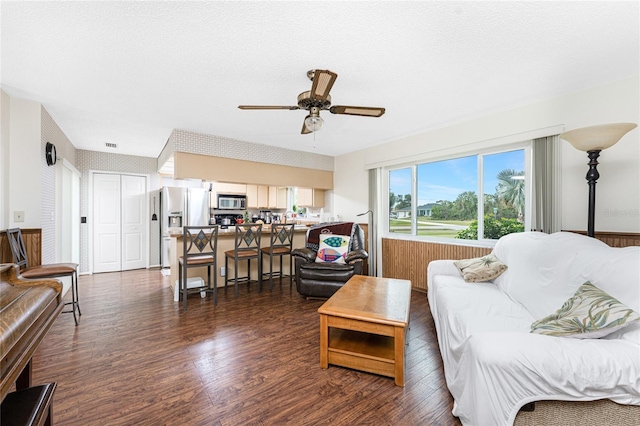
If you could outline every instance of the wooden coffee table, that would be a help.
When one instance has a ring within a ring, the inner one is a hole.
[[[404,387],[405,369],[405,334],[409,321],[411,282],[407,280],[380,278],[355,275],[318,309],[320,316],[320,367],[325,368],[332,364],[395,378],[396,385]]]

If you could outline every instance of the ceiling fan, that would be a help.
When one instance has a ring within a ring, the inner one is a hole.
[[[376,107],[346,106],[331,106],[331,97],[329,93],[338,75],[330,70],[311,70],[306,73],[308,77],[312,82],[312,86],[310,91],[306,91],[298,95],[297,102],[297,106],[270,106],[248,105],[239,105],[238,108],[245,110],[271,110],[275,109],[292,110],[304,109],[310,112],[304,120],[301,133],[306,134],[314,132],[320,129],[324,121],[320,116],[320,110],[327,110],[334,114],[340,114],[370,117],[381,117],[384,113],[386,108]]]

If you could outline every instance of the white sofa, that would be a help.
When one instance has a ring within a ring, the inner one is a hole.
[[[435,324],[448,387],[454,399],[453,413],[465,425],[512,425],[521,406],[536,401],[590,401],[609,399],[624,406],[612,404],[624,408],[625,424],[640,424],[640,320],[601,338],[582,339],[534,334],[530,332],[532,322],[555,312],[584,282],[589,281],[633,310],[640,313],[640,247],[612,248],[599,240],[572,233],[561,232],[549,235],[535,231],[503,236],[491,252],[509,268],[501,275],[490,282],[466,283],[452,260],[435,260],[428,264],[428,299]]]

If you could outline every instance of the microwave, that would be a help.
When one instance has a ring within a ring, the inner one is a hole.
[[[218,194],[217,201],[218,199],[218,209],[231,210],[246,210],[246,195],[222,194]]]

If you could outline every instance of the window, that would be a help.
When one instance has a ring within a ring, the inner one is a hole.
[[[417,223],[418,235],[452,238],[456,238],[459,232],[469,227],[472,221],[477,218],[477,190],[478,186],[477,167],[477,155],[417,165],[418,204],[417,209]]]
[[[424,237],[466,239],[470,240],[496,239],[503,235],[524,231],[527,208],[529,204],[526,188],[528,146],[516,149],[473,155],[417,164],[405,168],[389,170],[389,233],[406,234]]]
[[[412,168],[403,168],[405,169],[391,170],[389,173],[389,231],[395,233],[408,234],[412,233],[411,211],[412,205],[411,201],[412,185]]]
[[[525,195],[525,162],[524,149],[483,156],[483,184],[484,190],[483,235],[485,239],[497,239],[502,236],[511,233],[524,231]]]

